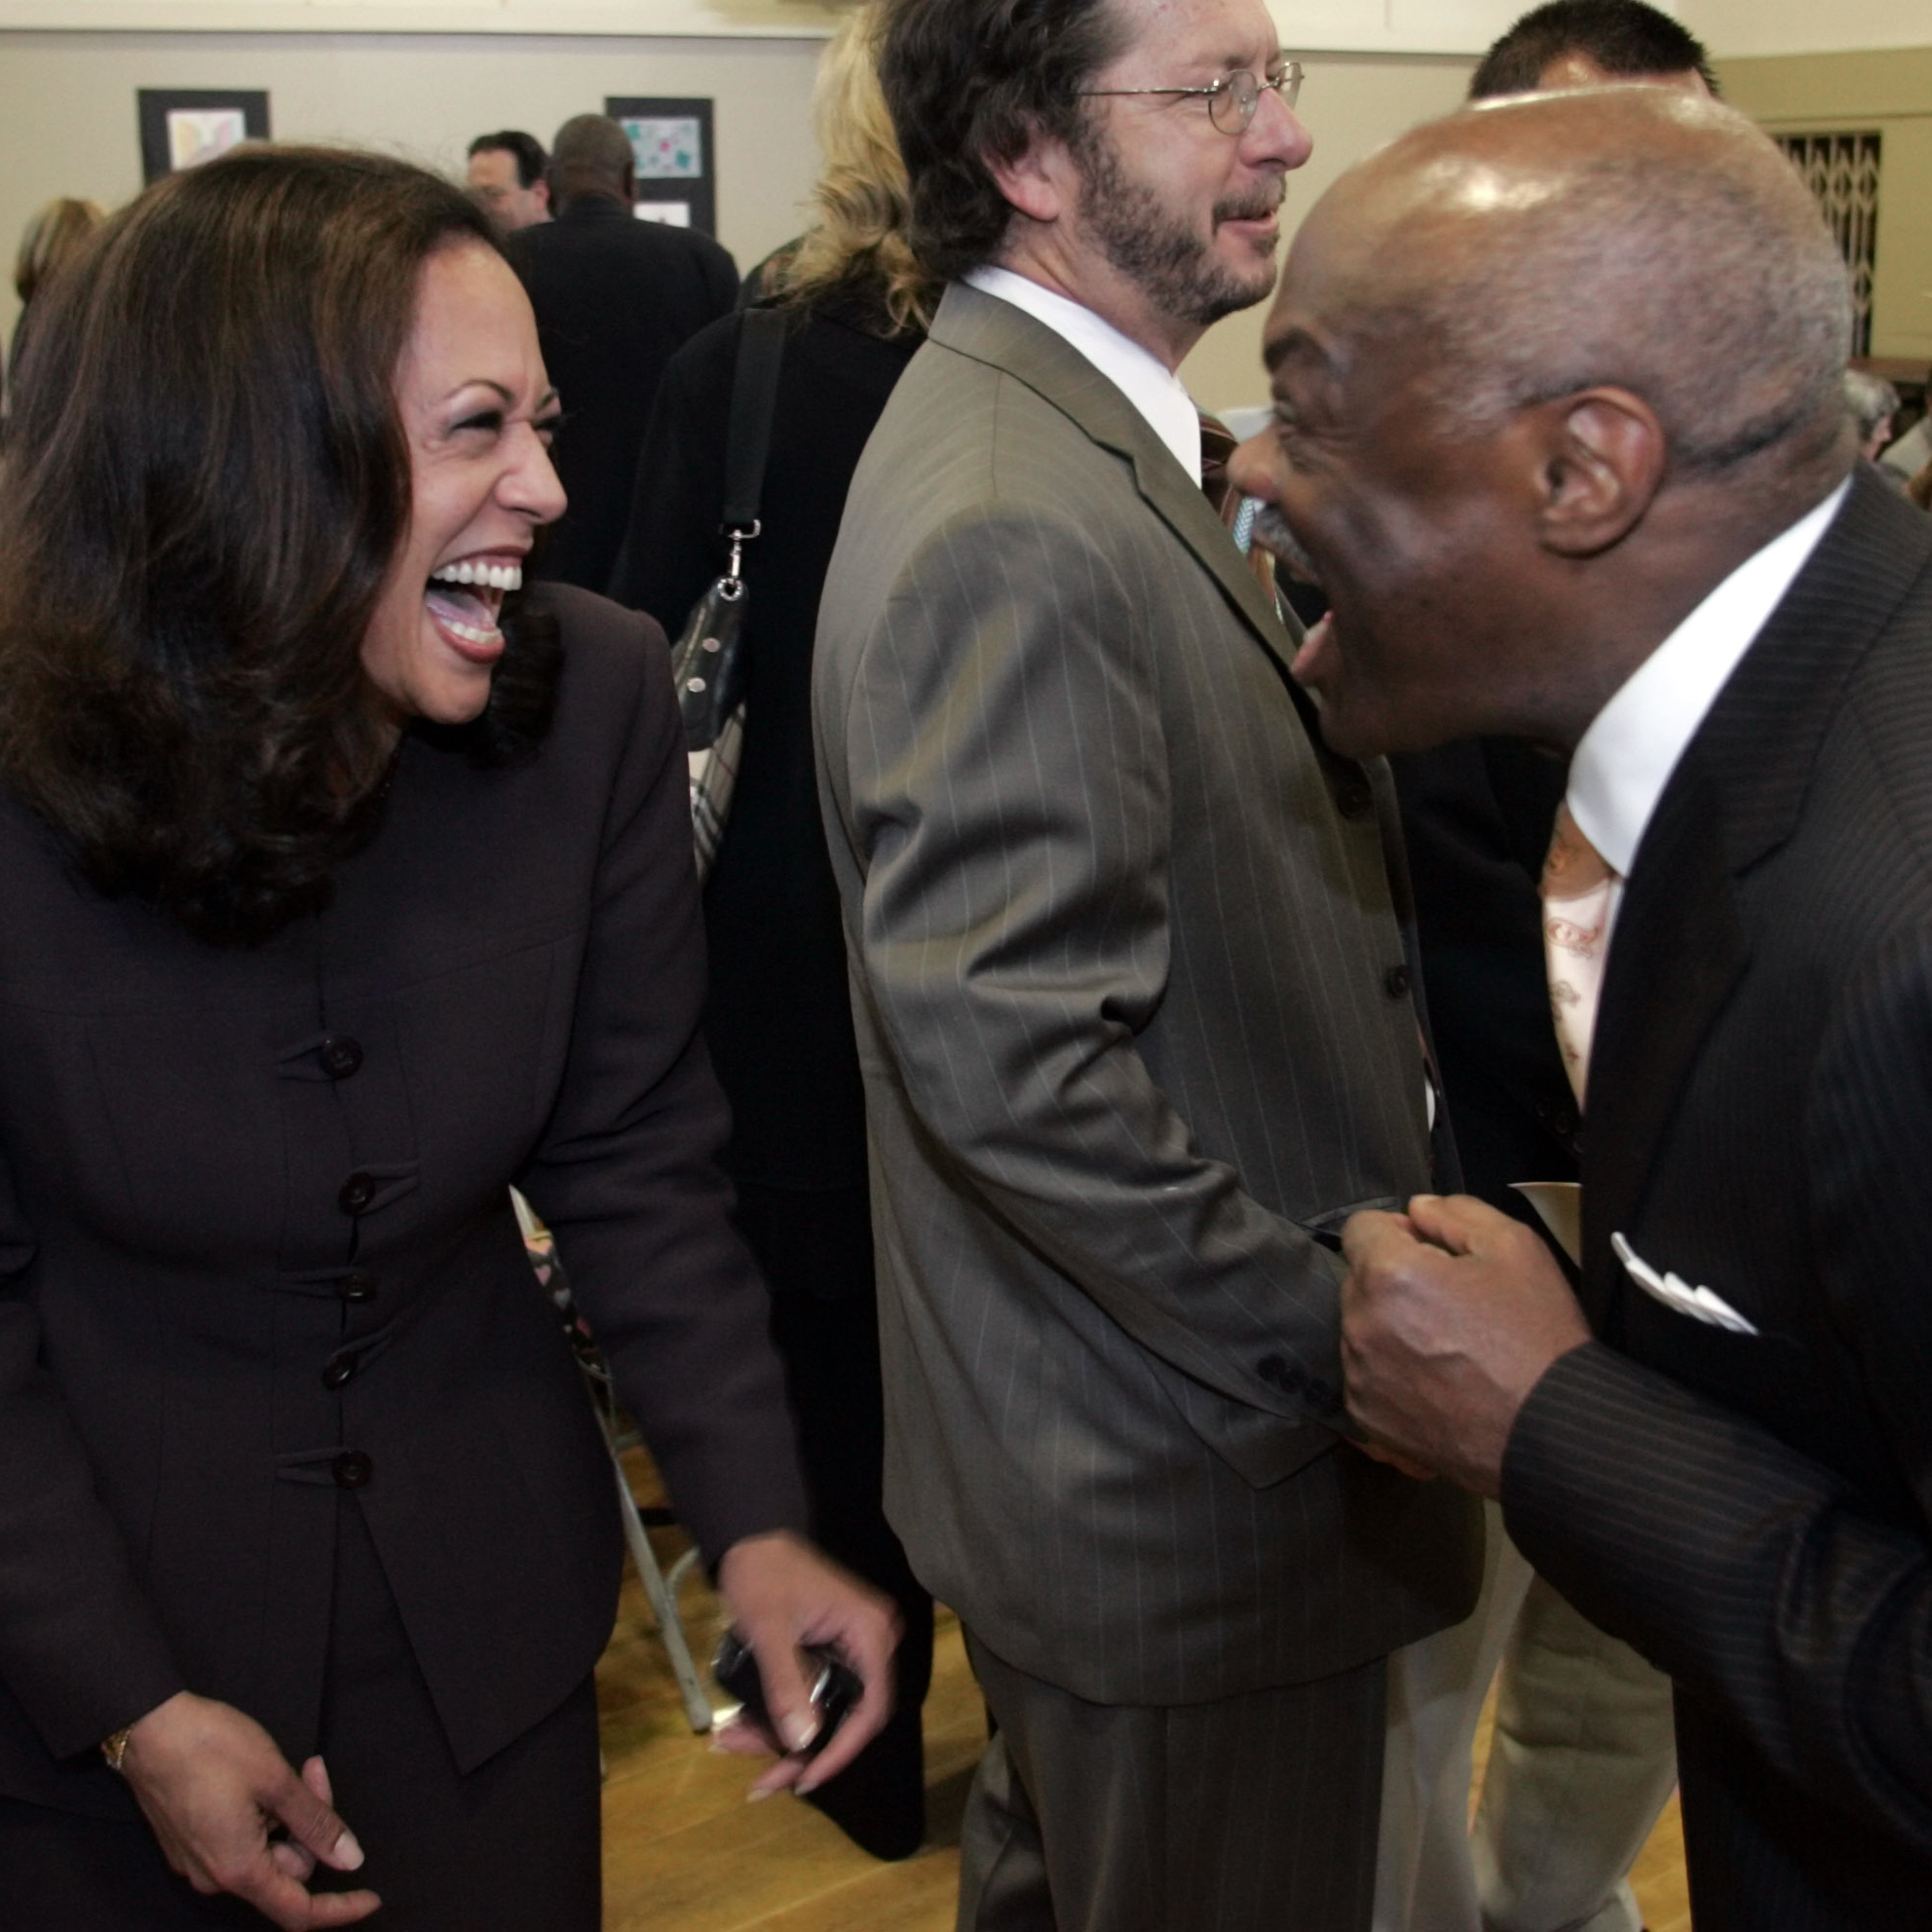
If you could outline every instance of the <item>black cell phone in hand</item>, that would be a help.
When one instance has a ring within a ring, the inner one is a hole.
[[[744,1718],[761,1732],[778,1755],[814,1759],[829,1744],[837,1729],[863,1695],[863,1684],[835,1648],[828,1646],[805,1647],[804,1653],[817,1669],[811,1687],[811,1700],[820,1720],[816,1734],[801,1753],[791,1753],[778,1737],[772,1720],[755,1655],[735,1630],[726,1631],[712,1667],[716,1683],[742,1706]]]

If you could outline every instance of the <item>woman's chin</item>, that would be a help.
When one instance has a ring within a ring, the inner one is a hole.
[[[474,722],[486,708],[491,691],[491,676],[486,670],[475,676],[467,678],[453,688],[447,685],[423,694],[416,713],[428,722],[438,726],[457,727]]]

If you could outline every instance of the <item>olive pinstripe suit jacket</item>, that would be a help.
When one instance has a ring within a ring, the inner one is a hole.
[[[1337,1438],[1339,1259],[1325,1242],[1357,1206],[1397,1203],[1429,1181],[1422,1064],[1368,775],[1321,751],[1286,676],[1287,635],[1204,498],[1121,394],[1056,334],[998,298],[957,284],[890,402],[856,474],[821,607],[814,695],[824,814],[844,909],[871,1128],[889,1423],[888,1507],[920,1574],[1008,1663],[1096,1701],[1155,1704],[1202,1700],[1344,1670],[1467,1613],[1480,1546],[1467,1499],[1378,1466]]]

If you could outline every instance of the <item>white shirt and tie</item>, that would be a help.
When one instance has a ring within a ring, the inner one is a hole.
[[[1650,818],[1681,757],[1723,689],[1816,547],[1849,490],[1849,480],[1726,577],[1648,658],[1604,706],[1577,743],[1543,879],[1545,947],[1557,1035],[1579,1105],[1585,1093],[1590,1042],[1608,955],[1626,880]]]
[[[1146,349],[1087,308],[1013,271],[991,265],[973,269],[964,279],[971,285],[1018,308],[1055,332],[1118,388],[1198,487],[1202,476],[1199,410],[1177,376]]]

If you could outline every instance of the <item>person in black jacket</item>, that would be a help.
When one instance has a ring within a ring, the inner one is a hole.
[[[660,381],[672,353],[705,323],[733,310],[739,281],[732,255],[705,234],[633,218],[633,153],[621,126],[604,115],[580,115],[563,124],[553,141],[549,179],[554,220],[517,230],[505,245],[536,312],[540,346],[565,411],[552,453],[569,504],[536,563],[539,577],[604,590],[622,539],[639,449]]]
[[[1499,1501],[1512,1539],[1564,1598],[1671,1677],[1691,1910],[1699,1932],[1849,1932],[1924,1923],[1932,1887],[1932,806],[1923,745],[1932,721],[1932,532],[1859,464],[1840,382],[1853,304],[1845,263],[1810,194],[1762,130],[1706,98],[1636,87],[1522,99],[1416,130],[1342,178],[1297,235],[1268,336],[1278,426],[1235,459],[1241,481],[1272,503],[1335,611],[1297,659],[1334,743],[1358,755],[1474,733],[1533,734],[1572,750],[1551,894],[1552,986],[1584,1108],[1580,1286],[1574,1293],[1535,1235],[1472,1197],[1424,1197],[1348,1222],[1343,1349],[1350,1412],[1371,1439]]]
[[[873,69],[874,19],[865,9],[848,18],[821,65],[816,117],[827,165],[816,191],[817,218],[803,240],[759,269],[761,299],[781,305],[790,319],[775,407],[759,537],[746,549],[748,682],[742,759],[730,819],[704,897],[710,974],[704,1022],[735,1121],[724,1159],[739,1188],[740,1224],[773,1290],[773,1325],[799,1425],[814,1534],[830,1553],[895,1598],[904,1620],[893,1719],[852,1769],[812,1796],[857,1842],[884,1858],[910,1855],[924,1836],[921,1709],[931,1668],[931,1599],[913,1576],[881,1506],[883,1429],[863,1108],[840,917],[815,790],[809,691],[818,601],[853,470],[890,393],[920,344],[935,294],[905,246],[905,177]],[[629,528],[610,593],[674,629],[726,560],[720,538],[727,422],[740,329],[737,316],[707,326],[671,360],[639,464]]]
[[[677,710],[657,627],[582,590],[519,587],[533,537],[563,502],[545,447],[555,408],[527,306],[484,216],[450,182],[385,157],[261,147],[170,177],[118,218],[42,299],[54,304],[5,453],[6,565],[0,611],[0,1929],[155,1932],[254,1921],[225,1891],[289,1928],[379,1919],[399,1932],[592,1932],[600,1917],[594,1667],[612,1625],[622,1552],[610,1463],[569,1347],[530,1272],[509,1191],[518,1186],[559,1235],[580,1300],[764,1675],[788,1738],[812,1727],[795,1644],[840,1641],[872,1693],[813,1769],[788,1759],[767,1785],[836,1772],[885,1716],[890,1610],[799,1539],[805,1504],[762,1291],[714,1158],[727,1122],[698,1027],[703,978]]]

